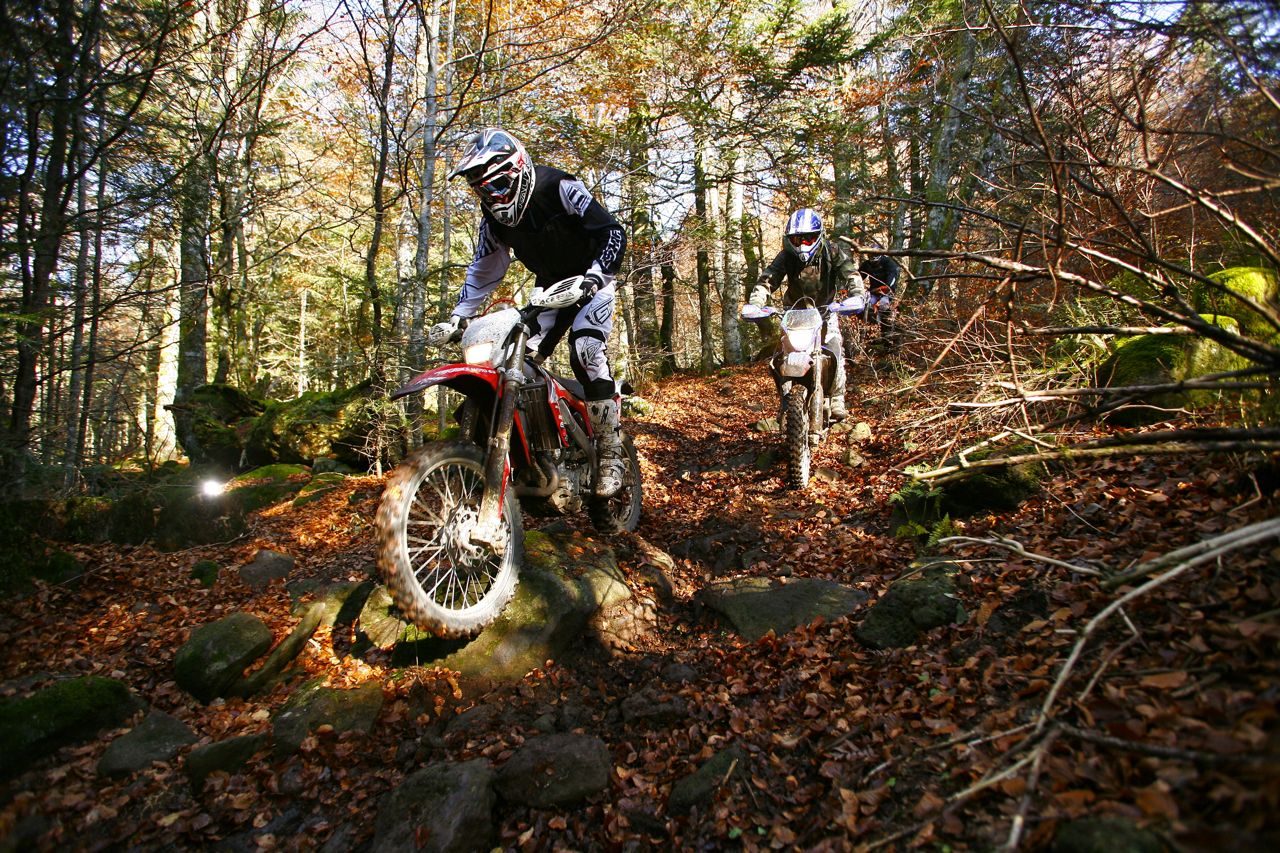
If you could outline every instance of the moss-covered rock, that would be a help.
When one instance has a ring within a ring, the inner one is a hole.
[[[103,677],[86,676],[59,681],[25,698],[0,700],[0,778],[9,777],[21,771],[31,761],[52,753],[62,746],[87,740],[104,729],[119,725],[144,705],[123,682]]]
[[[1113,354],[1103,362],[1098,371],[1098,383],[1105,387],[1147,386],[1173,383],[1210,374],[1242,369],[1251,364],[1247,359],[1206,338],[1187,335],[1141,335],[1120,343]],[[1152,394],[1135,402],[1154,408],[1135,407],[1119,410],[1107,416],[1112,422],[1123,425],[1139,425],[1166,419],[1167,414],[1160,409],[1201,408],[1214,405],[1220,393],[1210,390],[1195,390]],[[1234,319],[1224,316],[1204,315],[1205,320],[1233,332],[1240,328]]]
[[[305,463],[322,456],[332,457],[348,465],[359,468],[367,467],[367,459],[363,452],[370,434],[377,425],[378,416],[372,381],[367,381],[354,387],[331,392],[308,392],[293,400],[271,403],[253,425],[246,442],[246,458],[250,464],[261,465],[279,461]]]
[[[205,559],[199,561],[193,565],[190,573],[190,577],[200,583],[200,585],[206,588],[212,587],[216,582],[218,578],[220,570],[220,566],[215,560]]]
[[[957,596],[951,568],[947,563],[927,567],[919,577],[906,579],[893,584],[873,607],[855,631],[856,638],[868,647],[879,650],[904,647],[915,644],[926,631],[945,625],[961,623],[965,618],[965,611]]]
[[[256,418],[262,414],[266,407],[264,402],[232,386],[224,384],[208,384],[195,388],[188,399],[171,405],[179,442],[187,456],[194,463],[214,463],[228,470],[235,470],[241,466],[246,438]]]
[[[1219,287],[1199,286],[1193,293],[1193,304],[1196,311],[1202,314],[1219,315],[1234,318],[1245,335],[1261,340],[1274,341],[1280,334],[1263,316],[1232,295],[1239,294],[1261,305],[1269,306],[1274,311],[1280,311],[1280,280],[1274,271],[1261,267],[1232,267],[1206,276]]]
[[[257,617],[247,613],[237,612],[214,622],[197,627],[175,657],[174,674],[177,684],[199,700],[206,702],[218,697],[231,695],[247,667],[259,658],[270,648],[273,637],[271,630]]]
[[[292,504],[295,509],[313,502],[338,489],[346,479],[343,474],[335,472],[316,474],[299,491]]]

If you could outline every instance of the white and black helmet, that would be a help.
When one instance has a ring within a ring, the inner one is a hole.
[[[511,226],[518,224],[527,208],[535,183],[534,164],[522,144],[514,137],[499,128],[486,128],[477,133],[469,143],[460,162],[449,177],[463,176],[477,195],[482,205],[501,224]]]
[[[811,208],[803,208],[792,213],[788,220],[784,234],[784,249],[794,254],[806,265],[812,262],[817,254],[822,242],[822,223],[818,214]]]

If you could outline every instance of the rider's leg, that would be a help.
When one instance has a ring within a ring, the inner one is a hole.
[[[844,349],[842,335],[838,318],[833,316],[827,323],[826,337],[823,345],[835,355],[834,360],[832,382],[828,404],[830,416],[835,420],[842,420],[848,416],[844,398],[846,385]]]
[[[625,468],[623,443],[620,422],[620,401],[608,362],[607,343],[612,328],[615,291],[614,283],[609,280],[576,315],[569,335],[570,349],[570,363],[576,378],[584,387],[599,459],[599,471],[596,494],[603,497],[613,496],[622,488]]]

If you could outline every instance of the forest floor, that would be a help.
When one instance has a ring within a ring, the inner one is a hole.
[[[759,364],[705,377],[675,377],[647,391],[653,412],[627,424],[642,457],[646,502],[638,536],[674,555],[673,598],[633,651],[583,650],[511,684],[480,693],[439,668],[393,668],[384,652],[353,654],[351,639],[321,629],[301,661],[335,687],[379,682],[387,699],[372,735],[320,735],[285,760],[260,754],[241,773],[212,777],[200,797],[191,794],[179,758],[120,781],[103,782],[94,766],[116,731],[38,764],[0,788],[0,839],[16,831],[47,849],[352,849],[371,841],[379,801],[420,762],[424,742],[432,760],[484,757],[500,765],[547,711],[572,705],[585,732],[605,739],[614,759],[609,791],[570,811],[499,807],[500,845],[508,849],[994,849],[1014,836],[1022,849],[1045,849],[1062,821],[1084,815],[1119,816],[1156,831],[1174,850],[1279,850],[1280,550],[1273,540],[1198,567],[1132,601],[1098,629],[1042,728],[1037,717],[1084,625],[1121,593],[1103,591],[1097,577],[1038,560],[1037,554],[1110,572],[1276,514],[1280,493],[1243,458],[1210,455],[1107,459],[1065,467],[1018,510],[961,520],[966,537],[1016,539],[1031,556],[992,546],[946,546],[969,619],[904,650],[868,651],[853,636],[864,612],[749,643],[720,627],[694,596],[709,579],[728,570],[688,544],[705,536],[747,537],[763,555],[745,574],[826,578],[867,591],[872,602],[910,568],[918,544],[890,530],[891,496],[906,483],[905,465],[938,458],[955,433],[933,401],[903,391],[918,366],[856,371],[849,409],[873,431],[857,468],[843,465],[848,438],[831,437],[814,463],[835,473],[800,492],[784,488],[781,465],[765,470],[729,461],[780,444],[780,435],[755,432],[749,424],[775,413],[772,384]],[[204,742],[265,730],[288,691],[201,705],[173,684],[173,656],[193,628],[239,609],[261,616],[282,638],[298,620],[280,583],[257,595],[226,569],[209,590],[190,578],[192,565],[207,558],[232,568],[266,547],[297,557],[296,577],[362,581],[374,573],[372,522],[381,482],[369,476],[298,510],[286,502],[257,514],[251,534],[235,542],[168,554],[144,547],[76,546],[88,578],[0,602],[0,682],[34,684],[55,674],[100,674],[122,679],[153,706],[185,721]],[[672,784],[731,743],[749,755],[747,772],[724,784],[711,805],[680,817],[665,810]],[[647,688],[681,696],[687,713],[675,719],[624,720],[616,710],[623,698]],[[442,721],[474,704],[493,707],[460,738],[439,738]],[[691,681],[667,685],[659,674],[674,662],[697,673]],[[624,557],[623,568],[641,589],[644,575]],[[425,690],[436,713],[415,714]]]

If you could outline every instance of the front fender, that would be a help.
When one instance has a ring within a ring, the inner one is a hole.
[[[394,400],[424,391],[434,386],[443,385],[467,396],[494,395],[499,387],[500,375],[496,369],[488,366],[463,364],[450,364],[432,368],[416,376],[406,384],[390,394],[390,398]]]

